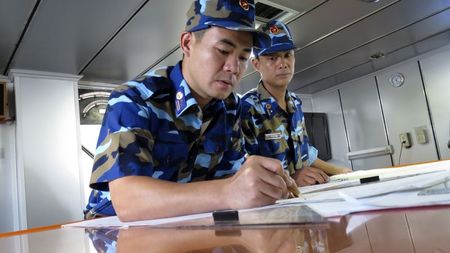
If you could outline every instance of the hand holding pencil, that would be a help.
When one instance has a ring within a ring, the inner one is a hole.
[[[224,187],[222,193],[224,194],[223,203],[226,209],[238,209],[249,208],[273,204],[278,200],[285,198],[299,196],[299,191],[294,180],[284,169],[280,161],[276,159],[259,156],[248,156],[246,160],[237,172],[231,177],[224,180]]]
[[[280,173],[287,186],[288,192],[289,190],[291,196],[296,198],[300,196],[300,192],[295,181],[289,174],[286,170],[283,169],[281,173]]]

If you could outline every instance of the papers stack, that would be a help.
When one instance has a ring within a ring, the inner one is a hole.
[[[450,205],[450,161],[442,161],[433,163],[423,164],[390,169],[378,169],[365,171],[361,171],[335,176],[333,176],[329,183],[305,187],[301,187],[300,190],[303,194],[302,198],[285,200],[277,202],[280,204],[306,204],[324,217],[340,216],[355,212],[384,209],[437,205]],[[361,179],[370,178],[378,179],[366,183]]]

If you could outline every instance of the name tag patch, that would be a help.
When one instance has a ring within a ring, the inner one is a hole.
[[[271,133],[265,134],[265,140],[277,140],[282,138],[282,133],[280,132],[273,132],[275,133]]]

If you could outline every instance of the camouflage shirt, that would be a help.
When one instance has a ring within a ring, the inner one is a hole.
[[[239,99],[233,92],[226,100],[213,100],[201,110],[182,75],[180,62],[176,66],[159,69],[138,80],[130,81],[114,90],[110,97],[99,136],[90,184],[93,189],[86,209],[92,214],[115,215],[108,190],[108,181],[127,176],[144,176],[181,183],[214,179],[233,174],[239,169],[244,160],[243,145],[243,139],[240,127],[240,106]]]
[[[242,109],[242,127],[245,139],[245,148],[247,153],[251,155],[258,155],[275,158],[281,161],[284,168],[288,170],[292,174],[297,170],[305,166],[311,165],[317,158],[317,149],[309,145],[308,138],[305,128],[303,113],[301,109],[301,100],[293,93],[288,91],[285,98],[287,111],[282,110],[260,81],[257,87],[249,91],[241,97]]]

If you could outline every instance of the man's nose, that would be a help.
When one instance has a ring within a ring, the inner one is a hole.
[[[287,68],[288,67],[286,59],[282,58],[284,57],[279,57],[277,61],[278,61],[278,65],[279,69]]]
[[[239,58],[235,56],[230,56],[229,58],[228,56],[226,63],[225,61],[224,69],[225,71],[233,74],[237,74],[239,73],[240,63]]]

